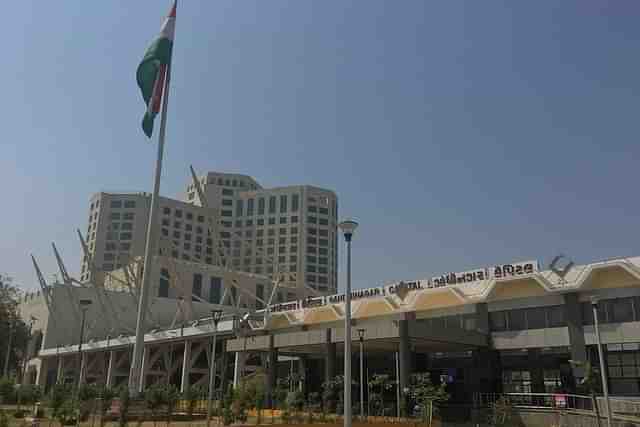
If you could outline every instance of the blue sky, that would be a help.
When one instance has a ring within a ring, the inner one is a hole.
[[[187,183],[190,162],[199,171],[216,170],[251,174],[264,185],[312,184],[335,189],[340,198],[340,215],[357,217],[362,224],[354,240],[354,287],[370,287],[389,280],[427,277],[440,273],[533,258],[545,263],[562,251],[578,262],[639,254],[637,185],[639,176],[640,46],[639,3],[628,1],[426,1],[184,0],[179,4],[162,194],[176,197]],[[97,191],[143,191],[151,188],[156,143],[147,143],[139,125],[144,108],[135,83],[134,71],[169,6],[168,1],[38,2],[24,0],[7,6],[0,36],[5,45],[0,75],[2,134],[0,145],[1,218],[0,225],[0,269],[28,289],[38,286],[27,254],[34,252],[48,276],[56,271],[49,243],[55,240],[71,271],[79,270],[80,250],[73,230],[85,228],[89,195]]]

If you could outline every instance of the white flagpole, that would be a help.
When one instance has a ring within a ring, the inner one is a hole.
[[[155,170],[154,185],[152,196],[146,237],[142,284],[139,293],[139,303],[137,315],[136,332],[135,341],[128,386],[130,395],[135,396],[142,391],[141,369],[144,346],[145,320],[145,316],[147,311],[149,292],[149,283],[151,275],[152,263],[153,256],[155,253],[155,227],[157,215],[161,174],[164,150],[166,123],[171,70],[171,61],[167,67],[163,96],[160,128],[159,132],[157,158]]]

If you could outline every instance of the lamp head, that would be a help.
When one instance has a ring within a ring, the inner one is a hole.
[[[592,306],[597,306],[599,301],[599,299],[598,297],[594,295],[595,296],[591,296],[590,301]]]
[[[360,340],[362,341],[364,338],[366,330],[363,328],[359,328],[361,329],[357,329],[358,335]]]
[[[80,308],[83,310],[87,310],[90,305],[92,304],[92,300],[88,299],[80,299],[79,302]]]
[[[342,221],[338,226],[342,232],[345,238],[345,241],[350,242],[353,235],[353,234],[358,226],[357,222],[351,219],[347,219],[349,220]]]

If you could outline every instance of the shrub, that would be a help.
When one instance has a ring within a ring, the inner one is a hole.
[[[224,399],[223,418],[223,423],[225,426],[230,424],[234,421],[232,408],[234,397],[233,388],[229,387],[225,395]]]
[[[49,405],[52,411],[53,418],[57,418],[60,409],[64,403],[71,395],[71,388],[63,384],[56,384],[53,388],[50,397],[49,401]]]
[[[0,401],[7,403],[15,401],[15,383],[12,379],[6,378],[2,378],[0,381]]]
[[[55,418],[57,419],[62,426],[71,425],[75,425],[77,421],[77,406],[74,401],[70,399],[71,400],[66,400],[58,410]]]
[[[120,410],[119,418],[118,419],[119,427],[126,427],[129,408],[130,408],[130,395],[127,386],[123,386],[119,392]]]
[[[9,427],[9,419],[5,412],[2,410],[0,410],[0,427]]]
[[[200,387],[193,386],[186,389],[182,396],[183,399],[187,401],[187,414],[190,418],[193,414],[197,401],[201,399],[204,394],[204,388]]]

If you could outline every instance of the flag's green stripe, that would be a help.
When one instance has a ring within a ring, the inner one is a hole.
[[[172,41],[166,38],[157,38],[149,47],[146,52],[141,63],[139,65],[136,74],[136,79],[146,105],[148,106],[152,94],[155,81],[161,64],[169,64],[171,59]],[[153,121],[155,114],[150,115],[146,112],[143,121],[143,129],[146,135],[150,138],[153,128]]]
[[[148,48],[141,62],[138,67],[136,74],[137,82],[141,90],[144,99],[147,104],[152,95],[153,87],[160,64],[168,64],[171,59],[172,41],[166,38],[158,38]]]
[[[142,124],[142,128],[147,137],[151,138],[153,129],[153,125],[155,117],[158,114],[146,112],[143,117]]]

